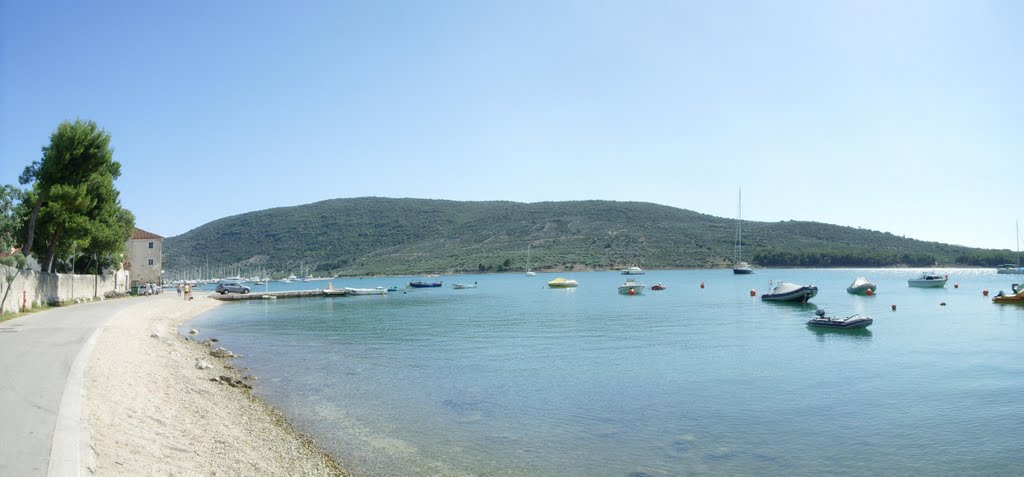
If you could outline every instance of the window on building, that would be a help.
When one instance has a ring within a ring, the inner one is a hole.
[[[154,247],[154,241],[153,243],[152,241],[148,243],[148,247],[149,249],[153,249]]]
[[[154,259],[148,259],[148,265],[153,266],[154,264]]]

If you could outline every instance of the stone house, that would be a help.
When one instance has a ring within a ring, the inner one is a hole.
[[[135,227],[132,237],[126,243],[128,255],[125,265],[125,269],[130,271],[131,281],[132,286],[150,283],[162,285],[162,243],[163,237]]]

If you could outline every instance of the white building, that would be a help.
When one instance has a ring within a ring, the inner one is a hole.
[[[163,237],[135,227],[132,237],[126,243],[128,254],[125,269],[130,271],[131,281],[131,286],[150,283],[162,285],[162,243]]]

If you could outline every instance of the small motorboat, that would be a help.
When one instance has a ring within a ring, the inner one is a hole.
[[[818,290],[817,286],[803,286],[787,282],[782,282],[773,288],[771,292],[767,293],[761,295],[761,299],[765,301],[800,301],[805,302],[816,295]]]
[[[628,278],[623,285],[618,286],[618,293],[620,294],[632,296],[641,294],[646,286],[643,284],[637,282],[632,278]]]
[[[474,284],[461,284],[457,283],[452,285],[453,289],[473,289],[477,288],[477,282],[472,283]]]
[[[550,281],[546,284],[551,288],[574,288],[579,286],[578,282],[574,280],[562,278],[557,278]]]
[[[907,280],[910,287],[925,288],[940,288],[944,287],[948,279],[948,276],[939,275],[934,273],[923,273],[918,277]]]
[[[844,318],[828,317],[823,309],[818,309],[815,313],[816,317],[805,323],[809,326],[842,329],[849,329],[864,328],[873,323],[873,319],[869,317],[863,317],[857,314],[852,315]]]
[[[631,266],[623,270],[622,270],[620,274],[625,275],[644,275],[646,272],[637,266]]]
[[[650,287],[651,290],[658,291],[666,290],[667,288],[666,286],[661,283],[658,283]]]
[[[441,287],[443,284],[443,282],[431,282],[416,281],[408,283],[411,288],[422,288]]]
[[[1012,284],[1012,294],[1007,294],[1001,291],[993,298],[993,302],[1000,303],[1019,303],[1024,304],[1024,291],[1019,284]]]
[[[386,295],[389,290],[383,287],[367,288],[350,288],[346,287],[341,290],[348,292],[349,295]]]
[[[877,288],[876,284],[863,277],[857,277],[847,289],[847,292],[853,294],[866,295],[870,295],[874,294]]]
[[[390,286],[392,287],[388,287],[387,290],[389,292],[396,292],[399,290],[398,286]]]

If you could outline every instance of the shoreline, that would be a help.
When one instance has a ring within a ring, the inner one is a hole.
[[[346,474],[337,462],[311,439],[296,431],[279,411],[255,396],[246,387],[247,383],[228,358],[211,356],[211,347],[178,334],[177,327],[195,317],[220,305],[220,301],[209,298],[209,293],[197,292],[193,301],[186,302],[175,294],[166,292],[152,297],[138,298],[141,302],[113,316],[98,337],[87,364],[83,389],[82,424],[84,438],[81,471],[86,475],[302,475],[342,476]]]

